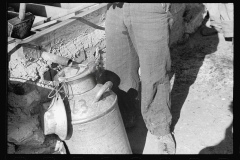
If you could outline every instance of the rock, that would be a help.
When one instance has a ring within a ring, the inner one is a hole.
[[[33,132],[35,133],[31,134],[33,135],[31,136],[22,142],[21,144],[23,144],[27,146],[38,146],[44,143],[45,137],[44,133],[43,133],[42,129],[39,129]]]
[[[54,151],[56,151],[52,154],[66,154],[66,150],[62,141],[57,140],[57,141]]]
[[[53,135],[47,135],[43,144],[36,146],[31,146],[23,145],[19,146],[15,154],[66,154],[66,150],[64,146],[62,141],[56,135],[52,134]]]
[[[52,102],[47,102],[42,104],[44,110],[45,110],[46,112],[49,107],[51,103]]]
[[[173,3],[171,6],[170,11],[172,14],[173,18],[173,22],[174,22],[172,27],[170,31],[170,36],[169,41],[170,39],[170,45],[174,45],[173,44],[178,42],[181,38],[183,35],[185,30],[184,28],[183,15],[186,7],[184,3]]]
[[[170,45],[172,45],[175,43],[179,43],[177,42],[183,43],[186,41],[185,36],[187,32],[187,34],[194,33],[196,30],[202,23],[206,13],[204,5],[203,5],[199,3],[196,4],[192,3],[172,3],[170,11],[172,13],[173,19],[174,22],[170,32]]]
[[[43,146],[38,147],[30,146],[20,146],[16,152],[15,154],[52,154],[54,152],[54,148],[50,146],[47,147]]]
[[[202,5],[198,5],[200,6],[193,7],[191,8],[185,18],[186,21],[185,26],[185,33],[194,33],[197,28],[201,25],[205,16],[205,7]]]
[[[51,89],[38,86],[37,85],[37,90],[38,90],[40,94],[41,100],[42,103],[46,102],[50,100],[48,97],[48,96],[51,91]]]
[[[22,145],[28,143],[32,143],[39,144],[43,143],[44,139],[44,135],[43,135],[42,131],[39,131],[39,122],[37,116],[33,117],[31,117],[26,120],[24,120],[21,118],[20,120],[16,120],[10,123],[9,121],[8,126],[8,141],[13,143],[17,145]],[[31,141],[33,142],[30,142]]]
[[[40,95],[38,91],[37,90],[33,90],[33,91],[25,95],[18,95],[12,92],[11,91],[8,95],[8,102],[10,106],[18,108],[18,107],[23,108],[27,108],[35,101],[39,101],[40,99]]]
[[[78,52],[75,56],[74,61],[78,62],[76,63],[81,63],[86,60],[87,57],[86,56],[85,50],[82,50]]]
[[[7,154],[14,154],[15,152],[15,145],[10,143],[6,144],[8,145],[7,148]]]

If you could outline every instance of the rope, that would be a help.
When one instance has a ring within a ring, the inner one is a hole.
[[[48,98],[53,98],[56,94],[57,93],[62,91],[60,91],[61,89],[64,85],[60,85],[62,86],[58,89],[55,88],[59,87],[59,84],[55,86],[48,95]],[[50,96],[53,91],[55,91],[55,94],[52,96]],[[63,82],[64,84],[66,83],[64,82]],[[65,95],[65,97],[66,97],[66,96]]]
[[[68,85],[65,80],[64,78],[62,81],[59,81],[60,83],[58,83],[57,84],[54,88],[53,87],[50,93],[49,92],[48,98],[53,98],[56,94],[57,93],[62,91],[60,91],[64,85],[66,89],[67,87],[68,89],[67,85]],[[96,50],[95,61],[96,64],[98,64],[100,59],[99,48],[97,46]],[[86,64],[79,64],[77,65],[84,68],[84,70],[82,72],[85,70],[92,61],[91,61]],[[65,98],[71,96],[84,94],[86,92],[79,94],[69,94],[69,89],[67,95],[64,91],[65,95],[64,99]],[[56,93],[52,96],[50,96],[54,90],[55,92]],[[62,83],[61,87],[58,86],[61,82]],[[79,69],[76,74],[78,74],[78,73],[80,69]],[[59,90],[55,88],[59,87]],[[71,63],[70,66],[72,65]]]

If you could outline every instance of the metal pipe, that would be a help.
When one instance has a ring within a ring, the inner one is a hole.
[[[71,64],[75,63],[77,62],[74,62],[69,58],[64,57],[56,55],[46,52],[46,50],[42,49],[42,46],[35,45],[33,44],[26,43],[22,43],[17,45],[24,47],[25,47],[39,51],[39,52],[33,54],[29,54],[29,56],[36,59],[40,57],[42,57],[44,60],[53,62],[61,65],[68,66]]]
[[[49,61],[62,65],[67,66],[71,64],[72,62],[72,60],[68,58],[60,56],[59,56],[52,54],[51,54],[47,52],[42,52],[41,57],[45,60]]]

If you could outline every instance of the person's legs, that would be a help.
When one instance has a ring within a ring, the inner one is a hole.
[[[201,35],[206,36],[210,36],[218,33],[219,31],[221,34],[222,30],[220,15],[219,8],[219,3],[205,3],[205,5],[208,11],[209,15],[210,23],[210,27],[206,27],[204,28],[200,31]]]
[[[223,32],[225,38],[229,37],[233,37],[233,3],[219,3],[219,10],[221,17],[221,24]]]
[[[167,144],[168,153],[175,153],[175,145],[171,136],[170,132],[170,128],[172,117],[170,110],[170,84],[168,75],[170,71],[171,65],[171,61],[169,47],[169,34],[168,13],[164,11],[161,4],[143,4],[140,3],[136,4],[126,4],[124,7],[125,11],[124,20],[136,49],[139,57],[141,72],[142,94],[141,109],[143,118],[148,129],[155,136],[160,138],[160,141],[166,142]],[[163,149],[160,144],[159,150]],[[158,152],[163,153],[163,150]]]
[[[139,68],[139,64],[138,57],[132,43],[127,30],[126,26],[124,25],[123,18],[123,8],[118,7],[112,8],[114,7],[110,7],[107,13],[106,24],[106,59],[106,69],[114,72],[115,73],[120,77],[121,81],[119,87],[122,90],[126,92],[131,88],[138,89],[139,77],[137,71],[134,71]]]
[[[221,22],[219,8],[219,3],[207,3],[207,9],[209,13],[210,19],[210,25],[215,28],[219,29],[223,28],[221,26]]]
[[[106,23],[106,70],[110,71],[117,75],[120,79],[118,83],[113,82],[114,86],[114,91],[118,97],[118,104],[124,121],[125,127],[130,127],[134,125],[135,118],[136,114],[135,109],[134,102],[136,98],[136,94],[131,93],[137,93],[138,89],[139,81],[139,76],[137,72],[139,66],[139,62],[137,54],[134,48],[123,20],[123,7],[121,3],[117,5],[113,5],[109,8],[107,12]]]

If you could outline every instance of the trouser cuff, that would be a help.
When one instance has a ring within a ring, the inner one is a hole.
[[[166,124],[162,125],[157,126],[159,127],[155,127],[153,128],[154,127],[149,127],[149,129],[150,133],[158,137],[163,136],[164,136],[170,133],[170,124]]]

